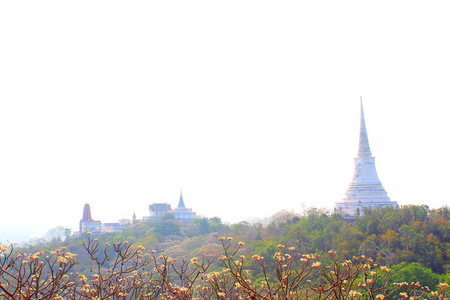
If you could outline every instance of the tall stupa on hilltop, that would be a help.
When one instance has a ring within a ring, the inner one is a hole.
[[[353,178],[349,185],[344,198],[341,202],[337,202],[335,206],[334,212],[340,214],[346,219],[353,219],[359,216],[364,216],[364,207],[398,207],[397,202],[391,201],[378,177],[375,165],[375,159],[372,155],[369,144],[364,115],[362,100],[360,102],[361,108],[360,125],[359,148],[357,156],[355,159],[355,166]]]

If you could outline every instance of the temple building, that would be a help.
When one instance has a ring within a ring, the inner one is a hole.
[[[149,206],[150,216],[146,218],[153,219],[158,219],[163,215],[167,213],[172,213],[172,209],[170,204],[164,203],[154,203],[150,205]]]
[[[90,204],[86,203],[83,210],[83,216],[81,220],[80,219],[80,224],[79,233],[86,232],[90,232],[94,234],[100,233],[117,232],[122,232],[127,225],[122,225],[119,223],[103,223],[100,221],[92,219]]]
[[[334,213],[341,214],[346,219],[353,219],[364,215],[364,207],[386,207],[388,206],[398,208],[397,202],[391,201],[378,177],[375,165],[375,159],[372,155],[369,144],[364,115],[362,100],[361,98],[360,134],[359,139],[359,148],[357,156],[355,159],[355,166],[353,178],[349,185],[344,198],[341,202],[337,202],[334,209]]]
[[[97,220],[93,220],[91,214],[91,210],[90,206],[87,202],[84,206],[82,219],[80,221],[80,233],[84,232],[101,233],[102,223],[102,222]]]
[[[181,191],[180,193],[180,197],[178,205],[173,211],[174,214],[176,219],[182,221],[186,221],[188,222],[194,220],[196,217],[196,213],[192,211],[192,208],[186,208]]]
[[[150,215],[144,218],[144,220],[150,220],[159,219],[163,215],[167,213],[171,213],[175,215],[175,220],[190,222],[196,218],[196,213],[192,211],[192,208],[186,208],[183,198],[181,191],[178,206],[174,209],[172,209],[170,204],[166,203],[154,203],[149,206]]]

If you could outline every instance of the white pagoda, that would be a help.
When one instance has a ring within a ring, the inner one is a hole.
[[[355,219],[356,217],[363,216],[365,207],[385,207],[389,206],[398,208],[397,202],[391,201],[378,177],[375,165],[374,158],[371,153],[368,138],[365,122],[362,100],[361,98],[361,112],[359,146],[359,150],[356,158],[355,159],[355,166],[353,178],[345,194],[345,198],[341,202],[337,202],[335,206],[334,212],[342,215],[346,219]]]
[[[196,213],[192,211],[192,208],[186,208],[183,198],[181,190],[180,192],[180,197],[178,207],[173,210],[176,218],[177,220],[190,222],[196,218]]]

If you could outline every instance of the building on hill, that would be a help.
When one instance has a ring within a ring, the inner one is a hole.
[[[192,211],[192,208],[186,208],[183,198],[181,191],[178,205],[173,211],[174,214],[176,219],[182,221],[186,221],[188,222],[194,220],[196,217],[196,213]]]
[[[123,232],[123,229],[138,222],[135,214],[133,214],[132,220],[126,219],[120,219],[118,223],[103,223],[98,220],[92,220],[90,204],[86,203],[84,207],[82,219],[80,221],[79,233],[87,232],[98,233]],[[170,213],[174,214],[176,220],[188,222],[192,221],[197,217],[195,212],[193,212],[192,208],[186,208],[181,191],[178,206],[174,209],[172,209],[170,204],[166,203],[154,203],[149,206],[150,215],[143,218],[143,220],[157,220],[166,213]]]
[[[150,216],[147,218],[152,219],[157,219],[161,217],[163,215],[167,213],[172,213],[172,209],[170,204],[164,203],[152,203],[154,204],[149,205]]]
[[[364,115],[362,98],[360,104],[361,108],[360,123],[359,148],[358,153],[355,159],[355,166],[353,178],[345,194],[345,198],[340,202],[337,202],[334,209],[334,213],[341,214],[344,218],[351,220],[364,215],[364,207],[393,207],[398,208],[397,202],[391,201],[378,177],[374,160],[376,159],[372,155],[369,144]]]
[[[91,210],[90,206],[87,202],[84,206],[83,213],[83,217],[80,221],[80,233],[84,232],[101,233],[102,223],[101,221],[93,220],[91,214]]]
[[[84,207],[82,220],[81,218],[80,222],[80,226],[79,233],[88,232],[95,234],[99,233],[118,232],[122,232],[127,225],[122,225],[119,223],[103,223],[100,221],[92,219],[90,206],[87,202]]]
[[[149,206],[150,215],[144,218],[144,220],[150,220],[159,219],[163,215],[167,213],[171,213],[175,215],[175,219],[180,221],[184,221],[188,222],[194,220],[196,217],[196,213],[190,208],[186,208],[183,198],[181,191],[178,206],[174,209],[172,209],[170,204],[166,203],[154,203]]]
[[[126,227],[131,225],[132,224],[124,225],[123,225],[117,222],[113,223],[103,223],[102,226],[102,233],[120,232],[123,232],[123,229]]]

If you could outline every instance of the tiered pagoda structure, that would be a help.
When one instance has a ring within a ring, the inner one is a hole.
[[[360,132],[359,139],[359,148],[357,156],[355,159],[355,166],[353,178],[345,194],[345,198],[341,202],[337,202],[335,206],[334,212],[342,215],[346,219],[353,219],[364,215],[364,207],[398,207],[397,202],[391,201],[378,177],[375,165],[375,159],[372,155],[369,144],[363,109],[362,98],[361,100]]]
[[[84,206],[82,219],[80,221],[80,226],[79,230],[81,234],[81,232],[85,232],[100,233],[102,230],[102,222],[97,220],[93,220],[92,216],[91,215],[91,210],[90,206],[87,202]]]
[[[181,191],[178,206],[173,211],[174,214],[176,219],[182,221],[186,221],[188,222],[193,220],[196,218],[196,214],[197,213],[193,212],[192,208],[186,208],[183,198],[182,193]]]
[[[166,213],[173,213],[176,220],[189,222],[193,220],[197,217],[195,212],[193,212],[192,208],[186,208],[183,198],[181,190],[180,195],[178,206],[174,209],[172,209],[170,204],[166,203],[154,203],[149,206],[150,215],[148,217],[144,217],[144,220],[158,219]]]

